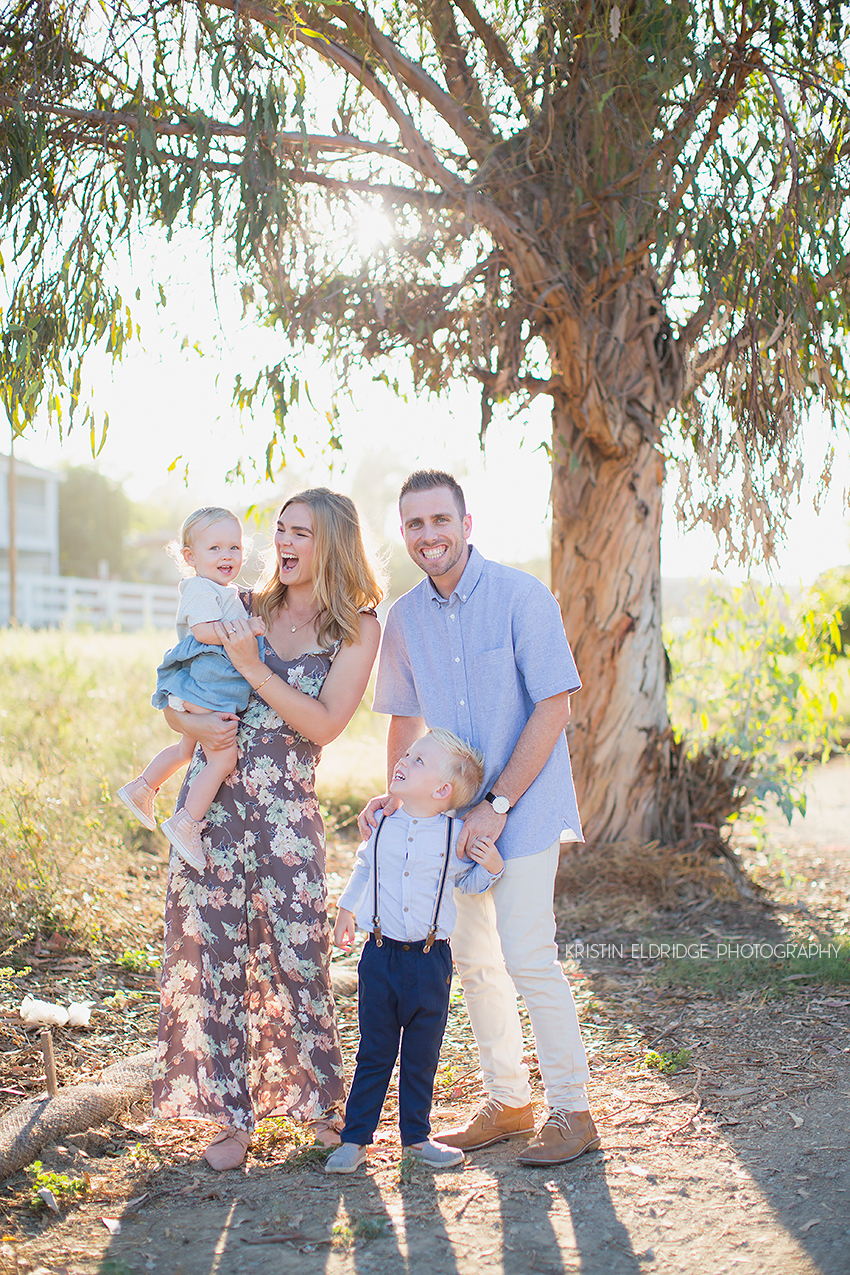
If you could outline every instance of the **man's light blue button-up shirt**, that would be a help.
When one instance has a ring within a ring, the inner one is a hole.
[[[486,560],[472,547],[467,564],[455,591],[445,600],[427,577],[394,604],[388,614],[381,650],[373,709],[380,713],[424,718],[427,726],[447,728],[484,751],[485,782],[478,799],[493,785],[508,761],[536,703],[560,693],[577,691],[581,685],[555,598],[539,580],[524,572]],[[566,740],[562,733],[540,774],[509,814],[497,846],[505,859],[539,853],[563,834],[578,841],[582,836]]]

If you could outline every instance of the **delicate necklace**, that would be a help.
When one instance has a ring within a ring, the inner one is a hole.
[[[294,633],[308,624],[314,621],[322,611],[324,608],[320,608],[316,613],[307,620],[300,624],[291,626],[291,632]],[[289,613],[288,605],[283,608]]]

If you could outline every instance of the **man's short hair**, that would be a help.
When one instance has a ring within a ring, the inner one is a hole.
[[[453,807],[459,809],[468,806],[482,785],[484,776],[484,753],[445,728],[433,728],[428,732],[434,741],[448,756],[442,778],[451,782],[453,787]]]
[[[410,475],[402,486],[399,496],[399,509],[401,509],[401,502],[405,495],[416,492],[422,492],[446,487],[453,497],[462,520],[466,515],[466,505],[463,490],[453,476],[446,472],[432,469],[427,470],[416,471]]]

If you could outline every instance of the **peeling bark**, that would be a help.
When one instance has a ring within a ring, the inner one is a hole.
[[[660,535],[665,462],[654,441],[678,383],[678,361],[668,353],[664,367],[657,357],[657,333],[665,331],[666,318],[658,305],[648,314],[646,288],[637,288],[623,303],[611,326],[594,336],[564,329],[560,334],[572,357],[558,359],[568,391],[553,395],[552,589],[559,602],[584,687],[573,704],[571,751],[586,840],[597,843],[626,839],[647,840],[658,834],[657,741],[669,725],[666,703],[666,661],[661,632]]]
[[[664,464],[660,452],[646,440],[623,459],[605,459],[575,428],[560,404],[553,411],[556,458],[553,473],[552,589],[561,606],[566,629],[584,686],[573,702],[571,752],[585,835],[590,842],[653,838],[658,826],[654,742],[667,727],[665,659],[661,630],[660,533]]]

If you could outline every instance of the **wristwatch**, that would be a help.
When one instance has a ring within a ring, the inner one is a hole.
[[[484,799],[490,803],[495,813],[502,815],[506,815],[511,808],[511,803],[507,797],[495,795],[492,791],[488,791],[485,795]]]

